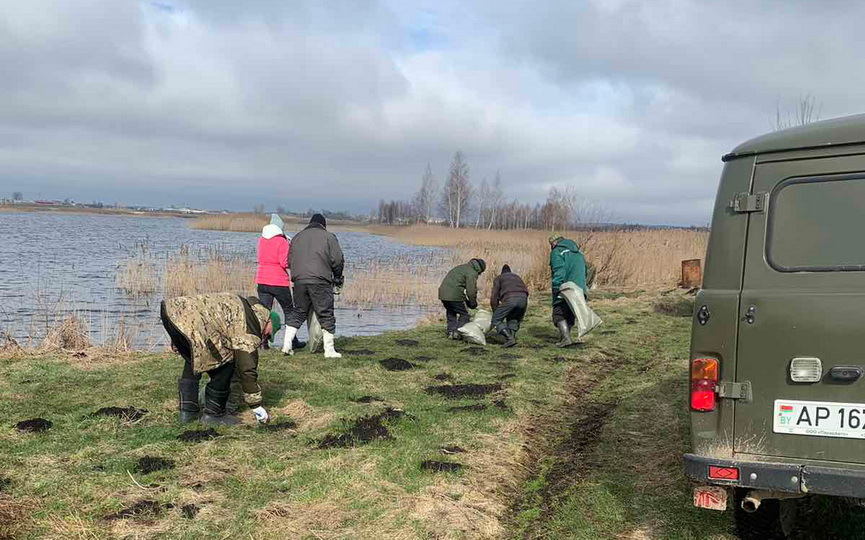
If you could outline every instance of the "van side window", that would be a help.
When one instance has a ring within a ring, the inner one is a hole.
[[[768,213],[768,224],[766,240],[766,260],[776,270],[783,272],[816,272],[865,271],[865,174],[826,177],[789,179],[779,184],[771,195]]]

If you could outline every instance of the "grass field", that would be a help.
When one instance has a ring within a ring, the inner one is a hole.
[[[183,431],[202,428],[175,424],[175,390],[181,362],[170,354],[117,356],[93,360],[89,357],[17,355],[0,361],[0,538],[731,538],[729,515],[692,509],[688,484],[680,472],[680,455],[686,448],[685,383],[689,318],[654,310],[659,293],[596,293],[592,304],[606,322],[579,347],[563,350],[550,346],[554,339],[547,298],[537,296],[514,349],[504,350],[494,343],[481,350],[443,339],[439,323],[376,337],[338,340],[346,358],[334,362],[302,352],[288,359],[272,351],[263,353],[260,369],[266,406],[275,417],[268,428],[255,427],[247,411],[243,426],[217,429],[219,437],[194,443],[177,440]],[[92,415],[98,409],[111,406],[147,409],[139,420]],[[473,384],[488,395],[450,399],[430,389],[442,386],[456,392],[459,384]],[[14,424],[33,418],[47,418],[54,426],[42,433],[20,433]],[[404,371],[387,371],[380,360],[403,359],[415,367]],[[364,443],[361,439],[371,435],[384,436]]]

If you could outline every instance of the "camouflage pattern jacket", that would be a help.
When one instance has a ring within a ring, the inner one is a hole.
[[[179,297],[164,300],[164,314],[188,342],[192,367],[196,374],[204,373],[232,361],[237,360],[235,368],[242,381],[245,402],[250,405],[261,404],[261,390],[257,380],[257,350],[262,343],[261,330],[269,320],[269,310],[259,304],[252,305],[243,297],[230,293],[216,293],[193,296]],[[235,355],[235,352],[248,353]]]

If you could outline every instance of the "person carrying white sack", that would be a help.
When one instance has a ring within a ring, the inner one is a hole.
[[[307,319],[310,310],[314,312],[322,328],[325,358],[341,358],[341,354],[335,351],[334,338],[336,323],[334,311],[334,295],[338,294],[344,282],[344,256],[336,237],[326,229],[326,218],[321,214],[314,214],[306,228],[295,235],[291,241],[289,252],[289,265],[291,277],[294,284],[294,306],[286,318],[286,333],[282,351],[288,355],[293,354],[292,343],[299,329]]]
[[[559,332],[559,340],[556,344],[557,347],[566,347],[572,345],[571,329],[576,323],[576,314],[565,297],[561,294],[562,286],[566,283],[572,283],[581,289],[583,299],[587,298],[586,271],[586,265],[584,256],[575,242],[555,233],[549,236],[549,242],[551,249],[550,257],[552,300],[552,320]]]

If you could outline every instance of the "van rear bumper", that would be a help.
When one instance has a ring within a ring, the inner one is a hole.
[[[684,467],[686,475],[699,482],[715,485],[797,493],[819,494],[855,498],[865,498],[865,470],[858,468],[846,468],[841,465],[831,467],[806,464],[748,461],[714,458],[690,454],[684,454]],[[734,467],[739,469],[739,480],[729,481],[708,479],[709,466]]]

